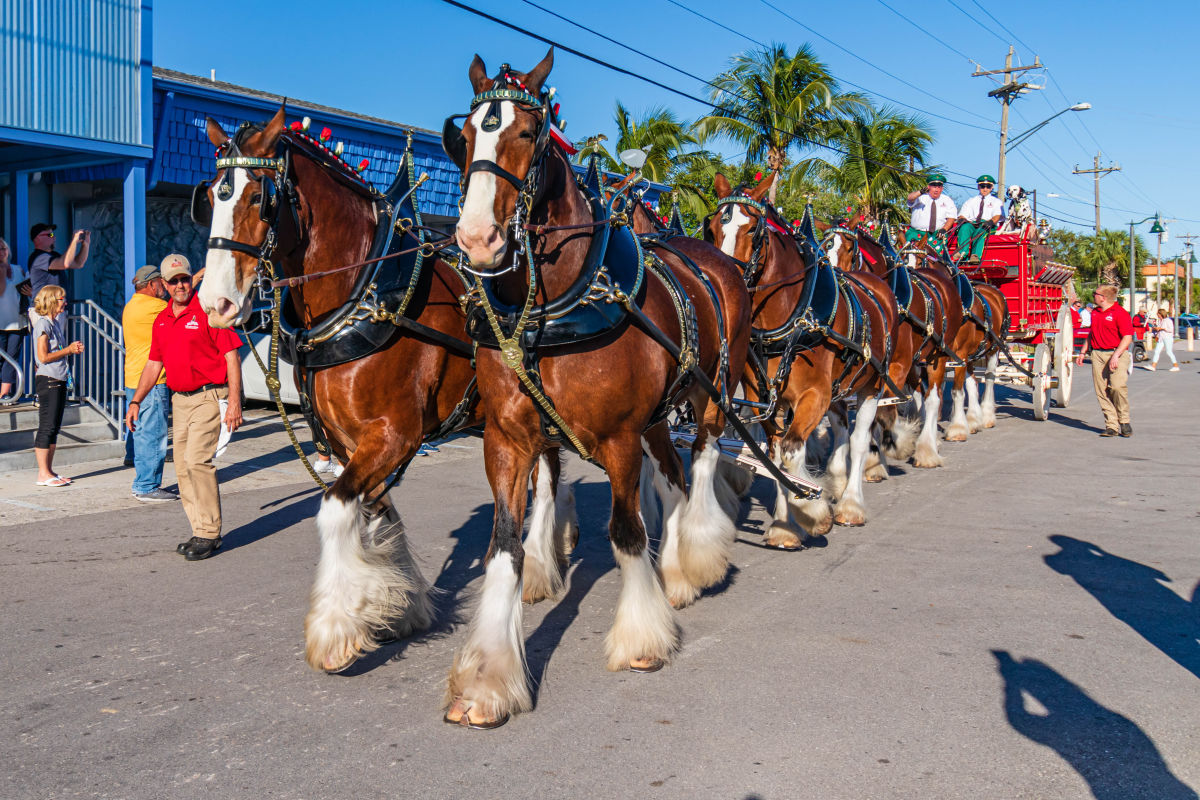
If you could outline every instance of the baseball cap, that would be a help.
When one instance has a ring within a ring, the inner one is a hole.
[[[30,239],[33,240],[44,231],[49,230],[53,231],[58,227],[54,224],[38,223],[31,227],[30,234]]]
[[[136,271],[132,281],[134,285],[146,284],[150,281],[162,277],[159,268],[153,265],[144,265]]]
[[[160,269],[162,278],[167,281],[179,275],[191,275],[190,262],[184,255],[172,253],[168,255],[162,260]]]

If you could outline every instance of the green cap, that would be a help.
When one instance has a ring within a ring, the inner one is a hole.
[[[987,174],[983,174],[977,178],[977,184],[982,183],[989,183],[994,185],[997,182],[993,176]]]
[[[945,176],[940,173],[933,173],[927,178],[927,183],[945,183],[946,179]]]

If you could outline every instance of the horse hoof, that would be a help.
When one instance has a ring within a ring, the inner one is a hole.
[[[444,722],[474,730],[491,730],[502,726],[509,721],[511,715],[506,713],[494,718],[488,718],[481,715],[477,717],[472,716],[474,706],[464,701],[460,698],[454,702],[443,718]]]
[[[845,527],[864,527],[865,521],[862,516],[855,514],[845,516],[839,515],[835,516],[834,521],[838,526]]]
[[[863,482],[872,483],[879,483],[884,481],[886,477],[879,475],[864,475]]]
[[[789,530],[776,527],[772,527],[764,536],[763,541],[764,545],[772,548],[784,550],[794,551],[803,549],[803,543],[801,537]]]
[[[967,434],[959,434],[948,434],[945,439],[945,441],[950,442],[965,442],[968,438]]]
[[[641,659],[633,659],[630,661],[629,670],[634,673],[645,674],[653,673],[662,669],[665,664],[664,659],[654,658],[643,658]]]
[[[340,663],[330,660],[326,660],[322,665],[322,670],[328,674],[340,674],[350,668],[357,660],[357,656],[352,656],[347,660]]]

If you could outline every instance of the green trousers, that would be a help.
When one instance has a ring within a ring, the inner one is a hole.
[[[916,242],[925,238],[930,246],[941,258],[945,259],[947,255],[944,235],[940,231],[931,236],[927,231],[910,227],[906,230],[905,237],[906,242]]]
[[[957,231],[958,249],[960,253],[966,253],[977,259],[981,259],[986,243],[987,238],[993,227],[988,223],[975,223],[967,221],[960,224]]]

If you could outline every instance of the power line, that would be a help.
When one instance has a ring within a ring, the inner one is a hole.
[[[915,90],[949,106],[972,116],[987,120],[984,116],[943,99],[898,76],[891,73],[832,40],[822,34],[766,0],[760,0],[760,2],[809,32],[856,59]]]
[[[991,28],[985,25],[976,18],[970,14],[958,3],[953,0],[947,0],[948,4],[953,8],[961,13],[985,31],[996,38],[1004,44],[1011,44],[1005,40]]]
[[[1036,54],[1037,51],[1027,45],[990,12],[976,0],[970,1],[1002,29],[1011,36],[1015,41],[1023,46],[1030,52]]]
[[[894,14],[907,22],[916,29],[954,53],[973,63],[978,63],[977,61],[933,34],[926,29],[918,24],[906,15],[896,9],[883,0],[876,0],[882,5]]]
[[[655,80],[615,65],[522,27],[466,5],[458,0],[442,0],[442,2],[460,9],[574,55],[595,64],[666,90],[671,93],[711,108],[712,104],[703,99]],[[860,156],[863,161],[902,173],[915,176],[920,174],[901,169],[865,156]],[[806,138],[805,141],[812,146],[824,148],[843,155],[852,156],[850,152],[822,142]],[[791,132],[772,127],[776,130],[787,135]],[[971,185],[950,183],[950,185],[968,187]],[[744,115],[737,115],[748,121],[755,122]],[[967,177],[964,173],[953,173]]]
[[[838,78],[839,82],[848,85],[865,93],[909,109],[916,112],[959,125],[979,130],[990,131],[991,129],[971,123],[962,121],[920,108],[896,99],[843,78]],[[766,48],[767,44],[738,31],[675,0],[665,0],[669,3],[676,6],[682,10],[750,42]]]

